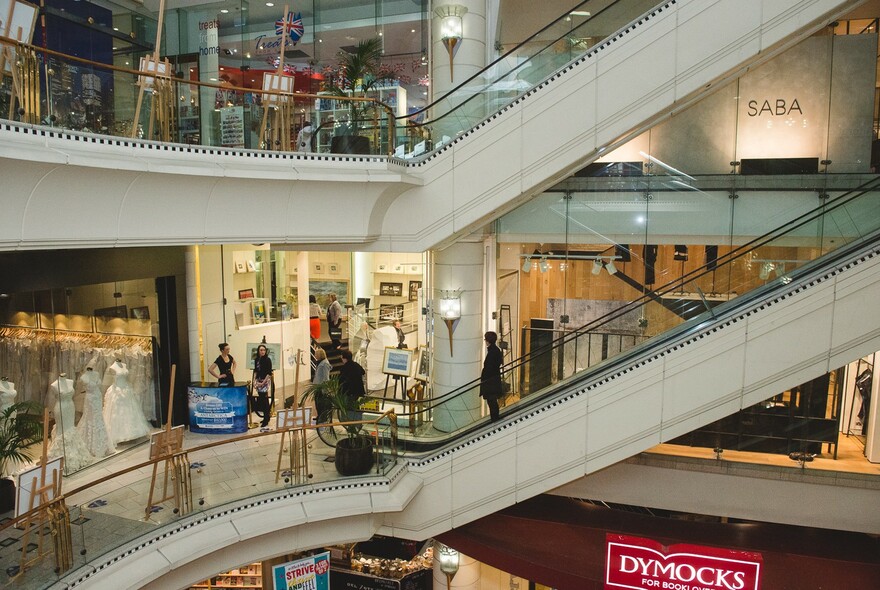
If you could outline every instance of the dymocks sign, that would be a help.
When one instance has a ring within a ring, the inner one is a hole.
[[[759,553],[729,550],[695,545],[679,544],[666,547],[653,540],[622,535],[606,534],[606,556],[605,589],[662,590],[760,590],[762,558]]]

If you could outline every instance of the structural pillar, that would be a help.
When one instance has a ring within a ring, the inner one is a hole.
[[[483,243],[460,242],[434,254],[434,279],[431,293],[434,327],[433,396],[435,400],[467,383],[479,378],[484,354],[483,337]],[[481,416],[481,403],[477,385],[470,390],[436,407],[433,414],[434,428],[443,432],[451,432],[479,420]],[[440,298],[443,291],[460,291],[461,307],[461,317],[454,325],[452,336],[452,352],[450,352],[450,334],[443,320],[438,315]]]

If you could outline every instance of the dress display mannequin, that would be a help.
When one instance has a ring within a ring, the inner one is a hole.
[[[74,424],[75,420],[75,410],[73,398],[75,392],[73,380],[66,378],[63,373],[49,387],[50,397],[54,399],[53,416],[55,423],[52,430],[48,453],[49,458],[64,457],[64,465],[65,473],[80,470],[95,461],[88,448]]]
[[[83,411],[77,427],[91,454],[95,457],[99,458],[107,456],[114,452],[114,448],[110,441],[103,416],[103,394],[101,388],[101,378],[95,370],[96,362],[93,358],[87,365],[78,382],[78,392],[83,394]]]
[[[105,392],[105,403],[103,411],[103,416],[110,442],[114,447],[121,442],[133,440],[150,435],[151,428],[145,417],[140,405],[128,381],[129,371],[125,364],[118,360],[108,368],[107,372],[112,376],[114,381]]]
[[[0,381],[0,412],[1,412],[14,403],[17,393],[14,384],[6,380],[6,378],[2,378]]]

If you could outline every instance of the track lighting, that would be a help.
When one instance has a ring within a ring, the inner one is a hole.
[[[603,264],[600,258],[596,258],[593,262],[593,267],[591,271],[591,274],[595,275],[599,275],[602,269],[603,265]]]
[[[769,277],[771,272],[774,270],[775,266],[772,262],[764,262],[761,266],[759,273],[760,280],[767,280]]]
[[[538,266],[541,273],[543,273],[547,272],[550,268],[550,264],[547,262],[546,257],[542,257],[542,258]]]
[[[531,270],[532,264],[531,257],[526,257],[524,262],[523,263],[522,267],[522,271],[527,273]]]
[[[613,275],[617,273],[618,272],[615,265],[614,264],[613,259],[609,259],[607,263],[605,263],[605,267],[609,274],[609,275]]]

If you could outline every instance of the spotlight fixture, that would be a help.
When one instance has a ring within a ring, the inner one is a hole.
[[[550,269],[550,265],[547,261],[546,257],[542,257],[542,258],[538,266],[541,273],[545,273],[546,272]]]
[[[599,275],[602,269],[603,265],[601,259],[597,258],[593,260],[593,267],[591,271],[591,274],[595,275]]]
[[[764,262],[761,266],[759,273],[759,278],[762,280],[767,280],[769,277],[771,272],[774,270],[775,266],[772,262]]]
[[[527,273],[531,270],[532,264],[531,257],[526,257],[524,262],[523,263],[522,267],[522,271]]]
[[[618,272],[614,263],[613,259],[609,259],[607,263],[605,263],[605,267],[609,274],[609,275],[613,275],[617,273]]]
[[[785,273],[785,264],[780,262],[775,264],[775,273],[776,277],[782,277]]]

